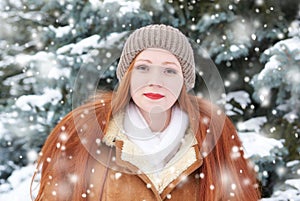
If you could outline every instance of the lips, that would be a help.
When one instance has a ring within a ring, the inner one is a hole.
[[[164,96],[160,94],[154,93],[144,93],[144,95],[148,98],[152,99],[153,100],[157,100],[163,98]]]

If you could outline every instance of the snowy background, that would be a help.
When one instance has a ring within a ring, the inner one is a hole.
[[[124,42],[130,31],[147,24],[158,23],[168,24],[180,28],[191,40],[195,48],[204,49],[215,64],[223,80],[226,94],[224,109],[234,122],[242,140],[247,157],[254,163],[262,189],[263,201],[270,200],[300,200],[300,125],[299,121],[300,109],[300,4],[298,0],[230,0],[226,1],[216,0],[197,1],[193,0],[184,1],[178,0],[135,0],[129,1],[101,0],[2,0],[0,4],[0,157],[0,200],[23,201],[30,201],[30,181],[35,168],[34,163],[45,140],[50,131],[65,114],[80,104],[97,89],[106,89],[113,90],[116,86],[115,68]],[[194,92],[201,95],[205,90],[203,86],[203,64],[209,59],[196,50],[196,57],[203,57],[197,69],[197,84]]]

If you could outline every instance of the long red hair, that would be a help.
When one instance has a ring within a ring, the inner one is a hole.
[[[41,151],[40,157],[37,162],[37,171],[33,177],[40,173],[39,188],[35,201],[55,200],[63,201],[80,200],[84,197],[94,197],[87,200],[101,200],[102,186],[91,186],[90,176],[93,168],[93,164],[97,163],[96,159],[90,155],[91,149],[94,153],[97,148],[97,140],[102,139],[113,114],[123,110],[130,100],[129,87],[131,71],[134,61],[124,76],[116,93],[108,92],[99,94],[90,101],[67,114],[63,119],[53,130],[46,141]],[[210,152],[205,155],[203,164],[198,171],[201,178],[199,192],[201,201],[227,200],[248,201],[256,201],[261,197],[256,182],[256,175],[253,168],[245,158],[242,148],[242,144],[232,123],[228,117],[208,101],[187,93],[184,86],[178,101],[180,106],[189,116],[191,127],[194,131],[198,144],[200,150],[205,150],[203,143],[209,134],[215,142],[215,146]],[[89,152],[85,147],[89,147]],[[106,179],[104,175],[102,179]]]

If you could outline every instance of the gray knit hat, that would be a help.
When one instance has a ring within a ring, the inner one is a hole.
[[[183,71],[183,75],[185,83],[187,90],[193,89],[195,82],[195,64],[194,59],[193,50],[186,36],[181,32],[177,29],[173,27],[165,25],[149,25],[144,27],[143,27],[136,30],[130,35],[125,43],[118,65],[117,70],[117,77],[120,81],[124,75],[128,68],[131,63],[138,53],[148,48],[161,48],[167,50],[176,56],[181,65]]]

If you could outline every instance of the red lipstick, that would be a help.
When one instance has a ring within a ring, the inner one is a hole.
[[[160,94],[154,93],[144,93],[145,96],[151,99],[156,100],[163,98],[164,96]]]

